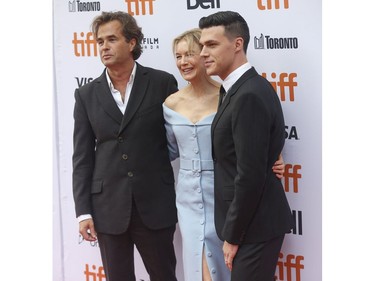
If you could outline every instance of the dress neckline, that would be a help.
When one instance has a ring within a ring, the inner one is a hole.
[[[202,122],[206,119],[216,114],[216,112],[214,112],[203,117],[199,120],[197,122],[193,122],[188,118],[184,115],[172,109],[165,105],[165,103],[163,103],[163,107],[173,112],[181,117],[190,123],[190,124],[197,125]]]

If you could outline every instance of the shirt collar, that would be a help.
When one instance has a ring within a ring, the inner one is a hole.
[[[246,62],[246,63],[242,65],[235,70],[227,76],[223,82],[222,82],[224,89],[225,89],[227,93],[229,90],[238,79],[247,71],[251,68],[251,66],[249,62]]]
[[[137,66],[137,63],[134,63],[134,64],[131,74],[129,78],[128,84],[130,85],[133,84],[134,79]],[[115,89],[108,73],[108,69],[106,69],[106,76],[109,88],[110,88],[111,92],[113,92],[117,90]]]

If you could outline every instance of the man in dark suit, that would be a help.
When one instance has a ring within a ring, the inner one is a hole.
[[[132,16],[122,12],[104,12],[92,22],[92,30],[99,47],[101,61],[106,67],[101,76],[75,91],[74,127],[73,180],[73,190],[76,213],[79,220],[79,231],[85,240],[92,241],[98,239],[107,281],[134,281],[134,244],[137,248],[152,281],[176,281],[175,273],[176,259],[174,251],[173,240],[177,219],[173,170],[169,159],[162,107],[162,103],[168,95],[177,91],[177,81],[171,74],[143,66],[135,62],[141,54],[142,31]]]
[[[200,42],[203,47],[201,52],[208,75],[218,75],[223,81],[223,96],[212,124],[212,138],[215,184],[215,224],[218,235],[224,242],[223,251],[226,264],[231,271],[231,281],[269,281],[274,280],[276,265],[285,234],[289,232],[293,226],[292,214],[281,182],[272,171],[272,167],[282,150],[284,143],[284,120],[281,105],[277,95],[269,82],[257,73],[247,60],[246,52],[250,37],[248,26],[242,16],[235,12],[219,12],[200,19],[199,26],[202,30]]]

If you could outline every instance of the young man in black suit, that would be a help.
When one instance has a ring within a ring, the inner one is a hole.
[[[199,26],[202,30],[200,42],[203,47],[201,53],[208,75],[218,75],[223,81],[223,93],[218,110],[212,124],[212,141],[215,181],[215,226],[219,237],[225,241],[223,248],[225,262],[231,271],[231,281],[270,281],[274,279],[276,265],[285,234],[291,231],[293,224],[291,211],[281,182],[272,171],[272,167],[282,150],[284,143],[284,121],[282,109],[278,96],[270,83],[256,72],[247,59],[246,52],[250,37],[248,25],[241,15],[235,12],[228,11],[216,13],[200,19]]]
[[[132,16],[122,12],[104,12],[92,22],[92,30],[99,47],[101,61],[106,66],[101,76],[75,91],[74,125],[73,186],[76,214],[79,220],[79,231],[85,240],[92,241],[98,239],[107,281],[135,281],[134,266],[134,244],[137,248],[152,281],[176,281],[175,273],[176,259],[174,251],[173,240],[177,218],[175,202],[174,177],[168,153],[162,106],[167,96],[177,91],[177,81],[171,74],[143,66],[136,62],[141,54],[142,31]]]

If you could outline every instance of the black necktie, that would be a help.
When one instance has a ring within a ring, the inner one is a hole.
[[[224,96],[225,98],[226,92],[223,86],[221,84],[220,90],[219,105],[218,103],[219,108],[222,103]]]

